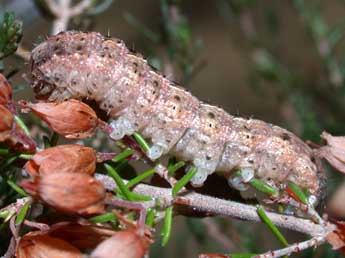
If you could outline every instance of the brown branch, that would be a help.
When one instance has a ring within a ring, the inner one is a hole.
[[[261,220],[257,213],[256,207],[251,205],[244,204],[228,200],[223,200],[218,198],[207,196],[193,192],[189,192],[185,191],[181,193],[180,197],[173,199],[170,188],[164,188],[143,184],[139,184],[132,190],[139,194],[146,195],[159,200],[162,208],[175,204],[180,205],[187,206],[197,211],[222,216],[257,222],[260,222]],[[331,232],[335,229],[335,225],[328,222],[322,225],[314,223],[314,222],[310,220],[266,211],[267,214],[274,224],[280,227],[303,233],[313,237],[324,236]],[[113,179],[105,175],[96,174],[96,178],[101,181],[106,188],[110,190],[117,188],[117,186]],[[155,202],[151,201],[146,203],[146,207],[154,207]]]

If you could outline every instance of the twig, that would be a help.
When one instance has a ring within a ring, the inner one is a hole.
[[[303,250],[307,249],[311,247],[315,247],[325,242],[326,239],[325,236],[317,236],[319,237],[314,237],[310,239],[303,242],[297,243],[285,248],[273,251],[270,251],[260,255],[253,257],[256,258],[274,258],[281,257],[285,255],[288,255],[292,253],[297,253]]]
[[[168,171],[168,170],[165,166],[161,164],[157,164],[155,167],[156,173],[157,174],[162,178],[166,180],[170,185],[170,186],[174,186],[176,184],[177,180],[174,178],[169,176]]]
[[[12,203],[7,206],[0,209],[0,213],[1,211],[10,210],[19,211],[22,207],[26,203],[30,201],[31,201],[31,197],[25,197],[23,198],[17,199],[15,203]]]
[[[28,220],[24,220],[24,225],[34,228],[39,229],[41,231],[48,231],[50,229],[49,225],[42,223],[40,223],[33,221]]]
[[[19,45],[17,49],[15,54],[21,58],[25,61],[28,62],[30,59],[30,51],[26,49],[21,45]]]
[[[138,210],[139,210],[140,213],[138,223],[137,221],[137,225],[139,229],[139,234],[142,235],[144,234],[145,230],[145,224],[147,212],[145,205],[139,202],[132,202],[118,199],[115,197],[111,197],[113,198],[107,198],[106,201],[109,204],[120,207],[129,209]]]
[[[10,241],[10,243],[6,252],[3,256],[3,258],[12,258],[14,256],[16,247],[16,241],[14,237],[12,237]]]
[[[139,184],[132,190],[136,193],[149,196],[158,200],[162,208],[170,206],[171,204],[187,206],[197,211],[215,215],[236,218],[243,220],[261,222],[260,218],[257,213],[256,207],[228,200],[223,200],[218,198],[207,196],[193,192],[189,192],[185,191],[181,192],[181,197],[173,199],[170,188],[162,188],[143,184]],[[310,220],[266,211],[267,215],[276,226],[307,234],[313,237],[324,236],[333,231],[336,227],[335,225],[328,222],[323,225],[316,224]],[[105,175],[96,174],[96,178],[101,181],[106,188],[110,190],[117,188],[116,183],[109,177]]]
[[[46,4],[47,4],[50,10],[55,16],[56,18],[53,23],[52,34],[54,35],[58,33],[67,29],[69,21],[73,16],[76,16],[81,14],[92,5],[92,0],[84,0],[80,2],[74,6],[71,6],[71,0],[46,0]]]

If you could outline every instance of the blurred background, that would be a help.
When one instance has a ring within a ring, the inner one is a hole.
[[[323,130],[339,135],[345,135],[345,39],[345,2],[337,0],[295,0],[289,1],[261,0],[219,0],[207,1],[187,0],[183,1],[155,0],[136,1],[132,0],[99,0],[94,2],[92,7],[70,20],[68,29],[96,31],[123,39],[128,47],[144,55],[153,66],[160,70],[170,79],[179,83],[200,99],[223,108],[231,114],[246,117],[252,117],[279,125],[292,131],[304,139],[319,143],[319,136]],[[161,248],[158,240],[152,249],[150,257],[195,257],[202,252],[259,252],[280,247],[279,244],[263,225],[226,219],[188,219],[180,217],[174,220],[172,239],[167,247]],[[6,11],[13,11],[17,19],[23,21],[22,51],[27,52],[52,33],[54,17],[44,0],[0,0],[0,17]],[[6,59],[1,65],[6,75],[12,75],[11,80],[19,89],[15,96],[18,99],[27,99],[33,96],[24,75],[29,72],[27,63],[17,55]],[[338,257],[337,253],[333,252],[327,247],[322,247],[315,250],[306,250],[295,257]],[[342,184],[342,178],[329,170],[328,197]],[[290,233],[287,238],[293,243],[304,238],[304,236]]]

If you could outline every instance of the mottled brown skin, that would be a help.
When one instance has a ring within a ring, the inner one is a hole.
[[[86,33],[70,31],[50,37],[32,51],[32,84],[38,98],[50,101],[62,101],[70,98],[94,100],[114,121],[110,124],[115,128],[111,138],[120,139],[125,135],[130,135],[137,131],[150,140],[152,147],[148,153],[149,157],[155,159],[166,153],[177,156],[181,160],[190,161],[198,168],[198,172],[191,182],[195,185],[202,185],[208,175],[216,171],[230,179],[234,171],[240,169],[255,172],[255,176],[281,189],[289,180],[306,189],[318,199],[322,195],[325,182],[325,175],[318,159],[313,155],[313,151],[302,141],[289,131],[259,120],[233,117],[220,108],[203,103],[186,91],[171,82],[150,67],[143,57],[129,51],[121,40],[106,37],[94,32]]]

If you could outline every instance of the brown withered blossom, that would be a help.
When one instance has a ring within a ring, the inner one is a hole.
[[[5,107],[6,106],[0,105],[0,118],[1,116],[0,123],[0,142],[2,142],[10,138],[11,133],[12,129],[13,121],[13,117],[12,113]]]
[[[5,105],[7,104],[11,101],[12,97],[12,90],[10,85],[4,75],[0,73],[0,103],[1,105]]]
[[[66,241],[81,250],[93,250],[98,244],[112,236],[117,232],[112,229],[100,226],[93,225],[89,224],[81,224],[65,221],[67,222],[60,222],[55,224],[50,227],[49,234],[50,236],[62,239]],[[88,237],[81,237],[86,236]]]
[[[19,243],[16,250],[16,258],[36,258],[38,257],[43,258],[82,258],[82,253],[75,247],[71,245],[67,242],[61,239],[49,236],[40,232],[30,232],[20,239]]]
[[[37,198],[59,211],[72,214],[97,214],[104,211],[104,203],[103,203],[106,193],[105,189],[101,183],[88,174],[82,173],[76,173],[63,172],[59,173],[48,173],[35,177],[34,182],[24,181],[21,184],[25,189]]]
[[[113,236],[104,241],[97,246],[90,256],[93,258],[142,258],[145,254],[147,252],[150,241],[144,236],[139,234],[136,229],[128,229],[118,232]]]
[[[345,255],[345,222],[343,221],[339,221],[335,222],[337,229],[327,235],[327,242],[331,245],[333,249],[339,250],[341,254]]]
[[[96,168],[96,151],[91,148],[76,144],[67,144],[65,145],[61,145],[46,149],[37,153],[25,164],[24,169],[31,175],[35,176],[50,173],[78,173],[93,174]]]
[[[327,145],[323,146],[317,150],[316,151],[319,156],[325,158],[334,168],[343,173],[345,173],[345,136],[333,136],[327,132],[323,132],[321,136],[325,141],[326,139]]]
[[[89,137],[93,135],[96,129],[99,124],[99,120],[96,114],[92,108],[82,102],[72,99],[67,101],[59,103],[28,103],[22,104],[22,106],[30,108],[32,111],[34,113],[47,123],[50,128],[57,133],[66,137],[66,138],[77,139],[85,138]]]

